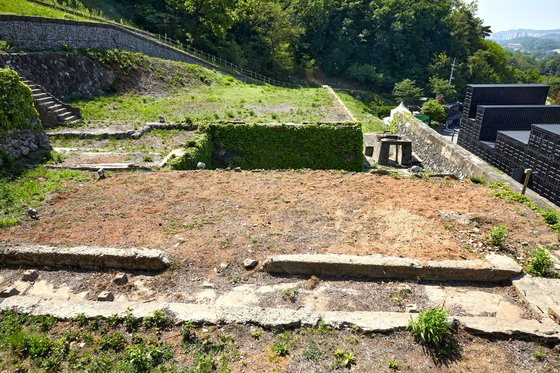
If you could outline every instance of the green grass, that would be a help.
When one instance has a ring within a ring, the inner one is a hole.
[[[239,120],[258,123],[271,122],[327,121],[334,100],[324,90],[311,88],[291,89],[277,87],[249,85],[231,80],[224,83],[210,86],[182,88],[170,95],[156,97],[134,94],[98,97],[89,101],[75,101],[74,105],[80,108],[83,116],[87,120],[123,120],[137,122],[157,121],[159,115],[163,115],[168,122],[183,122],[188,121],[193,123],[212,122],[219,120]]]
[[[0,2],[0,13],[5,13],[30,16],[39,16],[49,18],[57,18],[75,20],[89,20],[88,18],[70,14],[59,10],[57,10],[44,6],[24,0],[5,0]]]
[[[356,99],[346,92],[342,91],[336,91],[337,94],[354,116],[362,125],[362,129],[364,133],[369,132],[383,132],[387,130],[387,128],[384,124],[382,120],[370,112],[368,106],[362,102]]]
[[[65,170],[60,171],[48,170],[43,167],[38,167],[33,169],[25,170],[18,174],[11,176],[5,176],[0,179],[0,228],[7,228],[18,224],[25,214],[28,207],[39,208],[49,197],[53,193],[61,192],[66,187],[74,183],[90,181],[91,177],[87,174],[79,171]]]

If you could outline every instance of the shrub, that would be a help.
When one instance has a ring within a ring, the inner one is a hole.
[[[236,166],[246,169],[295,169],[300,168],[323,169],[338,169],[352,171],[363,171],[363,136],[360,124],[323,124],[285,125],[233,124],[216,124],[209,126],[214,149],[214,166],[219,167]]]
[[[426,102],[422,107],[422,113],[429,116],[431,121],[440,122],[438,123],[444,122],[447,116],[445,106],[433,99]]]
[[[407,328],[414,336],[418,340],[429,348],[441,348],[447,343],[446,339],[452,336],[453,332],[452,326],[447,320],[448,314],[442,305],[437,307],[431,308],[419,314],[416,320],[411,319]]]
[[[34,106],[32,98],[31,89],[19,80],[19,76],[15,71],[8,68],[0,68],[0,134],[11,129],[24,129],[32,127],[30,119],[37,117],[38,113]]]
[[[499,225],[491,228],[488,233],[487,238],[487,242],[495,246],[502,246],[505,241],[507,237],[507,228],[502,224]]]
[[[533,249],[530,253],[530,257],[528,261],[528,265],[526,267],[526,272],[534,276],[541,277],[547,277],[551,276],[551,271],[554,266],[554,263],[552,259],[546,248],[542,248]]]

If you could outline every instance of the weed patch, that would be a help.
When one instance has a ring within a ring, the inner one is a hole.
[[[540,247],[530,251],[527,265],[525,271],[530,274],[537,277],[554,277],[552,270],[554,266],[554,263],[546,247]]]
[[[407,328],[414,336],[427,350],[432,356],[436,363],[442,363],[451,358],[457,351],[457,345],[453,338],[454,330],[452,326],[448,321],[448,313],[441,305],[427,310],[419,314],[416,319],[411,319]]]

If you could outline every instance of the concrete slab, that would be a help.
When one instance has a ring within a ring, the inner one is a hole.
[[[15,295],[0,302],[0,312],[9,310],[36,315],[51,315],[60,319],[71,319],[81,312],[89,318],[108,317],[114,315],[124,316],[129,309],[135,317],[147,317],[157,310],[161,310],[172,316],[176,323],[191,321],[196,323],[220,325],[227,324],[255,324],[263,327],[316,326],[321,321],[335,328],[356,327],[368,332],[387,332],[404,329],[411,319],[418,316],[407,313],[383,312],[316,312],[299,309],[250,307],[221,307],[212,305],[163,302],[121,302],[69,301]],[[556,342],[560,341],[560,326],[551,321],[541,322],[534,320],[512,320],[489,317],[457,317],[456,319],[468,332],[515,338],[532,338],[536,337]]]
[[[122,249],[102,247],[90,247],[84,246],[68,248],[34,245],[19,245],[21,246],[0,247],[0,263],[4,265],[19,266],[24,265],[28,266],[53,267],[57,268],[64,267],[73,267],[94,269],[103,268],[158,271],[166,269],[170,263],[163,251],[148,249]]]
[[[506,301],[502,295],[475,290],[469,290],[447,286],[425,286],[425,292],[432,303],[439,304],[445,304],[446,307],[451,309],[458,308],[462,309],[466,314],[477,316],[498,316],[498,314],[505,317],[522,318],[523,311],[518,307]]]
[[[531,277],[530,275],[526,275],[513,281],[512,284],[521,298],[525,300],[532,309],[535,312],[543,317],[546,317],[550,306],[560,306],[560,279],[552,279]]]
[[[361,276],[373,278],[397,278],[435,280],[451,280],[485,282],[501,282],[508,281],[521,273],[522,269],[514,260],[508,257],[492,254],[484,260],[447,261],[428,261],[379,255],[365,256],[360,256],[329,254],[298,254],[294,255],[282,255],[269,258],[263,264],[263,270],[269,273],[300,275],[357,276]]]

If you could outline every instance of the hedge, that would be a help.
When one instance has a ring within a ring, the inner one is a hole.
[[[301,125],[285,124],[272,125],[254,124],[212,124],[198,129],[202,132],[198,137],[187,144],[186,155],[170,162],[170,167],[174,169],[196,169],[198,162],[203,162],[209,167],[240,167],[244,169],[297,169],[301,168],[320,169],[335,169],[353,171],[363,171],[363,136],[360,124],[305,124]]]
[[[199,161],[205,163],[207,168],[211,168],[212,148],[211,136],[207,128],[199,129],[200,133],[196,135],[193,139],[187,142],[186,147],[186,152],[184,156],[180,158],[176,158],[169,161],[169,167],[173,169],[181,170],[196,169]]]
[[[19,76],[15,71],[8,68],[0,68],[0,133],[13,129],[26,129],[32,126],[30,119],[38,116],[38,113],[34,106],[31,89],[26,85],[20,81]]]

